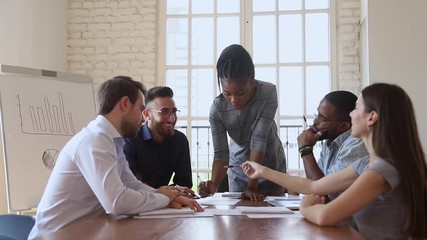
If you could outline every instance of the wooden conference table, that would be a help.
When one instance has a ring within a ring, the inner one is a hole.
[[[313,224],[301,217],[271,218],[249,218],[246,216],[222,216],[206,217],[184,218],[130,218],[108,215],[104,215],[96,218],[79,222],[71,225],[59,231],[50,234],[38,239],[42,239],[51,240],[55,239],[68,240],[103,240],[116,239],[120,240],[133,239],[168,239],[203,240],[218,239],[222,240],[235,239],[288,239],[297,240],[302,239],[306,240],[319,239],[340,239],[338,240],[364,239],[359,232],[348,226],[334,227],[321,227]],[[235,205],[248,206],[266,206],[267,202],[253,202],[244,200]],[[234,208],[234,206],[211,206],[215,208]]]

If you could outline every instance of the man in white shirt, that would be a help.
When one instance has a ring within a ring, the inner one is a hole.
[[[62,150],[58,158],[38,207],[35,225],[29,237],[31,239],[62,228],[72,223],[104,214],[135,214],[166,207],[179,208],[185,205],[197,211],[204,211],[195,200],[181,196],[179,192],[165,186],[158,189],[154,189],[138,181],[130,170],[123,151],[124,137],[135,137],[144,119],[142,113],[145,107],[145,97],[146,91],[144,85],[129,77],[119,76],[103,83],[98,92],[99,115],[69,141]]]

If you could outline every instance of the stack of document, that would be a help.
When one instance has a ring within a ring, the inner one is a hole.
[[[285,195],[287,196],[269,196],[264,200],[266,201],[271,205],[278,207],[286,207],[292,210],[299,210],[300,203],[301,197],[297,195],[298,196],[289,195]]]
[[[187,207],[185,208],[176,209],[174,208],[167,208],[159,209],[142,213],[141,213],[134,217],[141,218],[162,217],[188,217],[188,215],[196,214],[194,210]]]
[[[242,194],[242,192],[225,192],[224,193],[220,193],[221,195],[221,197],[238,198],[240,198],[240,197]]]
[[[261,213],[262,214],[293,214],[294,212],[288,208],[284,207],[263,207],[243,206],[237,206],[236,209],[242,213],[247,214]]]

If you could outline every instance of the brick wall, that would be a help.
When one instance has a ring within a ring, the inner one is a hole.
[[[147,86],[155,86],[156,76],[156,24],[157,0],[122,0],[118,1],[92,0],[69,0],[68,55],[67,59],[70,72],[86,74],[94,77],[95,89],[104,81],[116,75],[126,75],[131,76],[136,80],[143,80]]]
[[[79,73],[88,74],[94,78],[96,88],[99,84],[113,76],[122,74],[131,76],[138,80],[142,80],[149,87],[156,85],[157,78],[156,71],[157,24],[156,26],[157,0],[123,0],[119,1],[91,0],[69,0],[68,52],[68,59],[69,71]],[[359,30],[360,0],[338,0],[337,5],[337,52],[338,56],[337,63],[338,88],[348,90],[358,94],[361,88],[359,58],[360,47]]]
[[[359,22],[360,16],[360,0],[340,0],[337,5],[337,49],[338,57],[337,61],[338,67],[338,88],[350,91],[356,94],[359,94],[361,89],[360,68],[359,60],[360,52]]]

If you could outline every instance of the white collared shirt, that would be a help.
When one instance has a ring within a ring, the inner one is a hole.
[[[50,177],[43,195],[38,207],[36,218],[36,223],[30,234],[30,238],[34,238],[46,233],[60,229],[74,222],[104,214],[135,214],[160,208],[167,207],[169,200],[164,194],[154,193],[154,189],[138,181],[130,170],[123,151],[124,140],[109,120],[103,116],[99,115],[69,141],[61,151]]]

